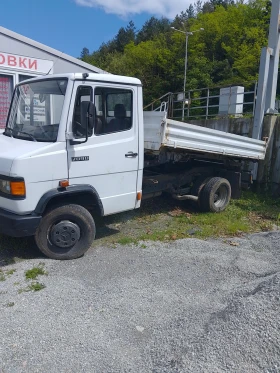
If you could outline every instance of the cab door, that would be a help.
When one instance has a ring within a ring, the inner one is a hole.
[[[83,82],[75,82],[70,112],[69,131],[73,131],[74,138],[78,140],[85,136],[80,131],[79,120],[83,101],[92,101],[95,106],[96,114],[94,122],[94,128],[88,132],[88,141],[82,144],[67,144],[68,152],[69,177],[70,185],[83,184],[90,185],[95,188],[102,202],[105,215],[111,214],[136,208],[136,191],[139,162],[139,151],[138,128],[136,111],[137,97],[137,87],[133,87],[85,81]]]

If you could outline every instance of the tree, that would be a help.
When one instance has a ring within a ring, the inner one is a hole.
[[[136,29],[134,24],[131,20],[126,28],[120,28],[117,35],[115,39],[116,47],[116,51],[121,52],[123,52],[126,45],[130,43],[135,41],[135,31]]]
[[[174,27],[179,29],[182,28],[182,25],[187,25],[188,21],[188,15],[186,11],[184,13],[183,11],[179,14],[181,15],[176,15],[174,20],[173,21],[171,25]]]
[[[267,44],[270,11],[270,2],[266,0],[252,0],[248,2],[224,0],[210,0],[203,4],[198,0],[194,7],[190,7],[176,16],[171,24],[166,18],[159,19],[152,17],[145,23],[140,31],[136,33],[134,25],[131,21],[128,26],[119,30],[115,38],[101,45],[99,49],[91,54],[83,53],[84,60],[112,73],[134,76],[141,79],[144,87],[144,102],[148,103],[169,91],[176,92],[182,91],[184,78],[185,50],[185,35],[181,33],[170,30],[171,25],[179,29],[190,31],[204,28],[204,31],[195,33],[189,37],[188,50],[187,82],[186,89],[194,89],[220,85],[238,84],[257,79],[258,75],[261,48]]]
[[[160,34],[163,33],[168,32],[170,28],[170,23],[168,19],[164,18],[158,19],[154,17],[152,17],[147,21],[145,22],[142,28],[138,33],[136,38],[136,42],[138,43],[143,42],[150,40],[152,40]]]
[[[89,49],[85,47],[84,47],[81,53],[80,58],[83,59],[84,59],[89,56]]]
[[[195,9],[193,5],[191,3],[189,7],[186,11],[186,12],[188,19],[193,18],[195,18]]]
[[[195,12],[196,16],[200,13],[202,13],[202,2],[201,0],[197,0],[194,6],[195,8]]]

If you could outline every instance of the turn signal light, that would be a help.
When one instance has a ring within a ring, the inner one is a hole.
[[[140,201],[142,197],[142,193],[140,192],[138,192],[137,195],[137,201]]]
[[[69,180],[62,180],[60,181],[59,182],[59,186],[63,188],[65,188],[69,186]]]
[[[16,196],[25,196],[26,194],[25,182],[24,181],[20,181],[16,182],[17,181],[11,181],[10,184],[10,194]]]

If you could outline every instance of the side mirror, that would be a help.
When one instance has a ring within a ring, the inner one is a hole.
[[[87,135],[88,125],[88,120],[89,118],[88,111],[90,104],[90,102],[88,101],[83,101],[81,102],[80,113],[80,122],[82,129],[81,127],[82,134],[86,136]]]
[[[95,108],[94,104],[90,101],[88,105],[87,113],[88,121],[88,128],[92,133],[93,127],[94,129],[95,117]]]
[[[72,145],[76,144],[80,144],[84,143],[88,141],[88,136],[92,134],[94,126],[95,118],[95,108],[94,104],[90,101],[83,101],[81,102],[80,113],[80,122],[81,126],[80,130],[85,136],[85,140],[81,141],[77,140],[70,140],[70,144]]]

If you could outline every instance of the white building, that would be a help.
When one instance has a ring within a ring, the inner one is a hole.
[[[0,129],[6,125],[6,120],[14,86],[18,83],[28,78],[55,73],[80,72],[103,73],[106,72],[92,65],[86,63],[40,43],[4,28],[0,26]]]

